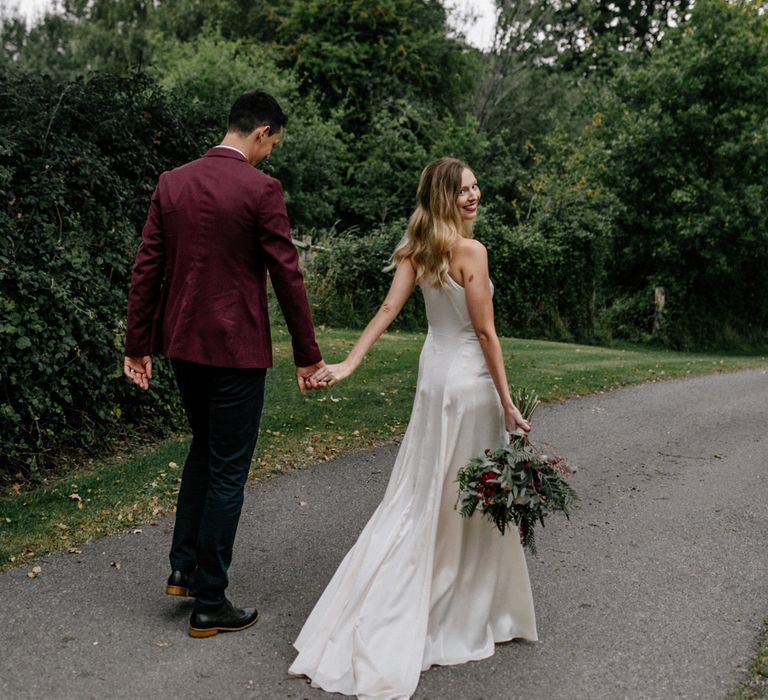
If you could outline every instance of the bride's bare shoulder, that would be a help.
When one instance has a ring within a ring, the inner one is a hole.
[[[456,244],[454,251],[454,257],[469,260],[486,257],[487,253],[486,247],[478,240],[466,238],[461,238]]]

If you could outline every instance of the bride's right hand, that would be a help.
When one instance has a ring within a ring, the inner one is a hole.
[[[351,375],[353,371],[347,362],[344,361],[337,364],[332,364],[326,365],[313,374],[309,380],[310,386],[314,389],[320,389],[333,386],[343,379]]]

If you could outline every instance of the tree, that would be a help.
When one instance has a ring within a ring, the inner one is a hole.
[[[666,339],[675,346],[689,347],[758,340],[768,329],[768,271],[768,83],[768,17],[760,12],[759,3],[745,2],[735,5],[722,0],[698,0],[689,23],[669,36],[643,65],[622,69],[615,82],[617,100],[606,109],[605,120],[612,154],[606,172],[606,181],[625,206],[614,241],[609,281],[616,297],[613,307],[614,324],[637,334],[651,330],[652,291],[655,286],[665,287],[667,303]]]
[[[54,75],[67,79],[72,79],[94,72],[105,71],[118,74],[127,74],[134,69],[146,66],[150,59],[149,32],[154,5],[152,0],[63,0],[47,12],[40,22],[28,30],[13,18],[3,21],[4,49],[6,60],[31,73]]]
[[[583,74],[596,73],[612,73],[622,61],[622,57],[638,52],[645,53],[660,45],[666,33],[683,23],[688,18],[693,0],[597,0],[587,2],[583,0],[555,0],[550,35],[556,48],[557,60],[563,68]]]
[[[443,112],[458,113],[471,97],[470,86],[462,70],[466,64],[462,44],[447,37],[446,13],[441,3],[436,0],[311,0],[294,4],[279,32],[279,40],[288,48],[304,94],[313,94],[326,114],[343,109],[343,126],[348,131],[362,134],[383,104],[395,102],[401,98],[415,98]]]

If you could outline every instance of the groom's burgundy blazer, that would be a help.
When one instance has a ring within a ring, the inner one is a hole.
[[[152,199],[133,270],[129,298],[125,354],[132,357],[161,353],[168,357],[228,368],[264,368],[272,366],[272,349],[267,307],[266,277],[268,272],[292,337],[295,365],[308,366],[320,361],[298,255],[292,241],[281,184],[250,165],[238,151],[216,146],[199,159],[161,175]]]

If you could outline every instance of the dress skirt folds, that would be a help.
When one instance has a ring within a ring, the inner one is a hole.
[[[419,374],[413,411],[384,496],[357,541],[345,557],[306,622],[294,644],[299,653],[289,672],[309,676],[313,685],[334,692],[381,700],[410,697],[416,690],[421,672],[433,665],[459,664],[493,655],[495,643],[518,638],[537,640],[535,615],[523,548],[513,532],[503,538],[491,524],[478,516],[464,520],[455,508],[457,493],[456,474],[472,457],[505,444],[503,411],[469,317],[463,288],[449,278],[447,287],[422,286],[430,328],[420,358]]]

